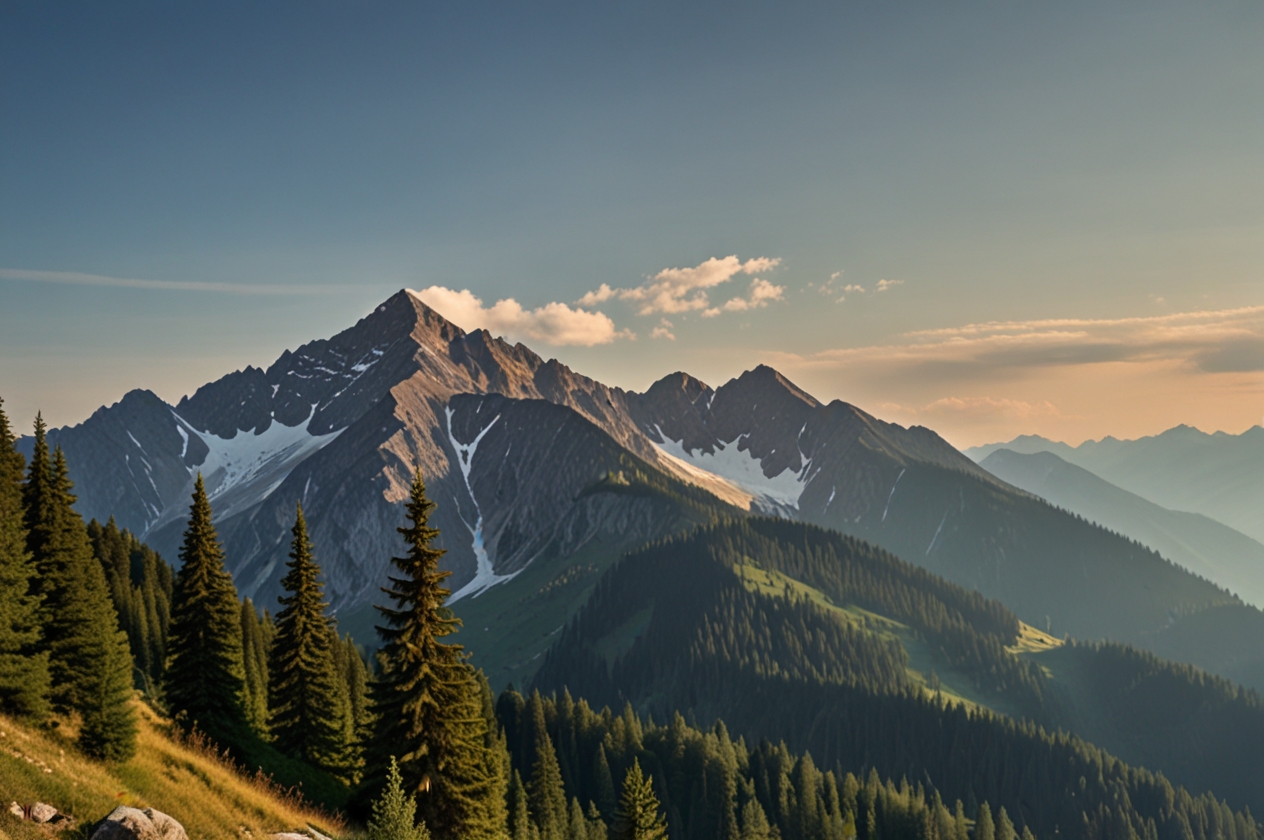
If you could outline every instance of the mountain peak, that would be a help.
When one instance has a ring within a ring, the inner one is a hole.
[[[660,399],[677,392],[683,393],[690,403],[696,403],[700,397],[712,391],[709,385],[681,370],[667,375],[654,382],[645,393],[645,397],[653,399]]]
[[[743,372],[740,376],[726,384],[725,388],[736,386],[736,390],[754,390],[759,393],[770,394],[780,392],[813,408],[820,407],[821,403],[814,397],[791,381],[777,370],[761,363],[753,369]]]

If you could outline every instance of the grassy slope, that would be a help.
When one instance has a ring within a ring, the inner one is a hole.
[[[837,604],[827,595],[819,590],[776,571],[766,570],[754,565],[746,564],[738,567],[742,582],[748,589],[775,596],[790,594],[797,598],[805,597],[824,609],[839,620],[885,638],[893,638],[900,642],[908,655],[907,675],[928,696],[936,693],[934,682],[938,678],[938,695],[951,704],[961,704],[972,709],[982,707],[1015,717],[1022,717],[1021,710],[1003,696],[979,690],[970,677],[958,671],[904,623],[851,604]],[[1061,642],[1026,624],[1022,624],[1022,634],[1018,643],[1009,650],[1015,653],[1050,649]]]
[[[137,754],[132,760],[118,766],[105,766],[81,756],[64,736],[23,725],[0,716],[0,786],[6,803],[44,801],[75,817],[80,831],[121,804],[164,811],[182,823],[192,838],[241,838],[246,828],[256,838],[271,832],[301,829],[309,824],[326,834],[340,832],[343,825],[264,784],[240,774],[213,755],[170,739],[167,724],[145,705],[137,703],[141,721]],[[14,838],[48,838],[48,832],[8,814],[7,808],[0,816],[0,832]]]

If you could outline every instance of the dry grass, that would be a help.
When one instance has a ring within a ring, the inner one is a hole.
[[[148,707],[138,702],[140,725],[137,755],[125,764],[106,766],[90,760],[78,753],[64,733],[28,727],[0,715],[0,783],[5,811],[0,816],[0,839],[48,838],[49,831],[18,820],[7,812],[8,801],[44,801],[73,816],[79,825],[72,834],[84,835],[84,829],[120,804],[165,811],[183,824],[191,838],[262,838],[272,832],[303,829],[309,825],[330,836],[344,833],[342,820],[307,805],[295,791],[282,789],[262,774],[247,775],[202,741],[173,737],[171,726]]]

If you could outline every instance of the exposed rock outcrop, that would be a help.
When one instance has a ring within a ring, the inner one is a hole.
[[[150,808],[142,810],[125,806],[119,806],[102,820],[91,833],[90,840],[188,840],[188,835],[180,823],[168,815]]]

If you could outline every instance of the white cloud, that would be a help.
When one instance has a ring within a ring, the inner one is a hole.
[[[905,281],[901,280],[896,280],[880,279],[876,285],[874,291],[877,293],[884,292],[896,286],[903,285]]]
[[[866,294],[866,288],[856,283],[848,283],[840,288],[838,284],[845,272],[841,270],[830,274],[829,279],[818,286],[809,283],[809,287],[816,288],[821,295],[831,298],[837,303],[843,303],[850,294]],[[880,281],[884,284],[889,281]],[[877,290],[886,290],[883,288]]]
[[[664,269],[638,287],[615,289],[605,284],[578,299],[577,306],[590,307],[615,298],[639,304],[638,315],[677,314],[695,311],[740,311],[764,305],[769,301],[781,299],[782,287],[767,284],[761,293],[767,295],[769,289],[781,290],[771,296],[760,298],[749,297],[743,301],[745,305],[729,302],[720,307],[711,307],[708,290],[728,281],[739,274],[754,275],[768,271],[780,265],[780,258],[757,257],[743,262],[733,255],[723,258],[712,258],[694,267]]]
[[[587,308],[591,308],[616,296],[617,292],[607,284],[602,283],[597,290],[588,292],[576,302],[576,305]]]
[[[757,277],[752,281],[747,298],[732,298],[721,306],[707,309],[702,312],[703,317],[714,317],[724,312],[737,312],[766,307],[770,301],[784,300],[785,287],[776,285]]]
[[[499,300],[491,307],[485,307],[482,300],[467,289],[458,291],[439,286],[431,286],[420,291],[409,292],[465,330],[483,329],[518,340],[523,339],[558,346],[566,345],[589,346],[611,343],[618,338],[635,338],[631,332],[617,330],[612,320],[603,313],[574,309],[564,303],[553,302],[534,309],[526,309],[513,298]]]

